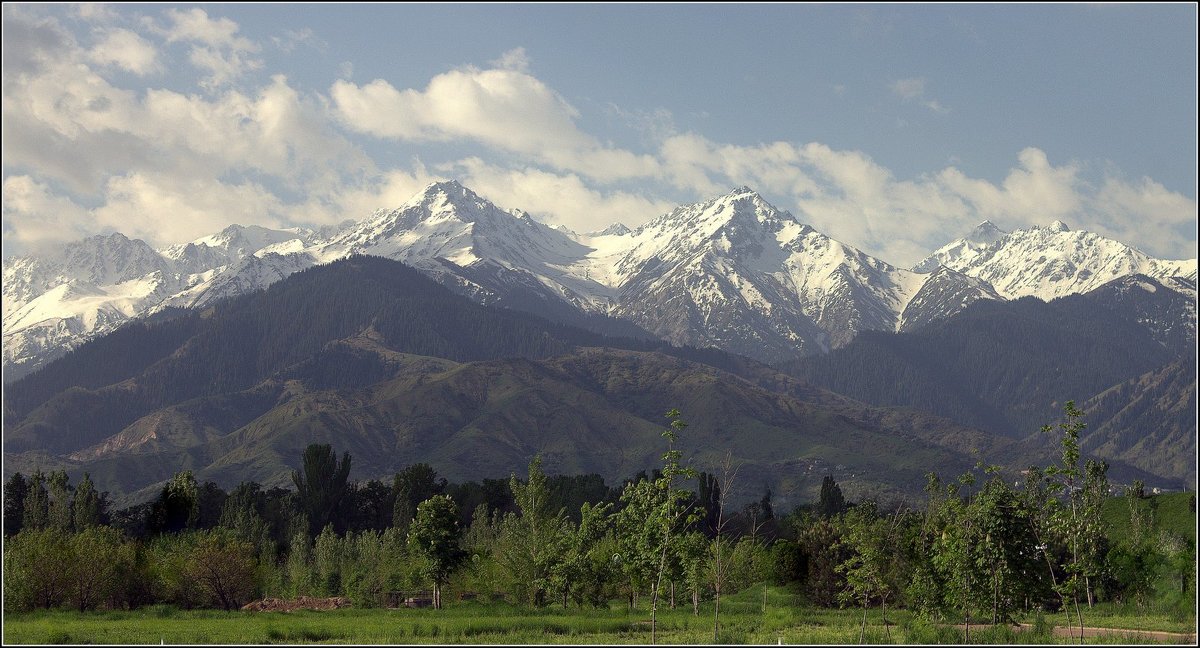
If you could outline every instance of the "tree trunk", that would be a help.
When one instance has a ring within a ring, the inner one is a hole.
[[[713,642],[716,643],[719,641],[719,620],[720,588],[719,577],[718,581],[715,585],[714,600],[714,627]],[[718,558],[718,572],[719,570],[719,556]]]
[[[890,640],[890,625],[886,617],[886,595],[881,599],[882,608],[882,612],[881,616],[883,624],[885,628],[885,633]]]
[[[694,616],[698,616],[699,591],[698,587],[693,588],[692,597]]]
[[[676,608],[675,587],[675,583],[673,580],[670,585],[670,609],[673,610]]]
[[[999,585],[998,572],[994,571],[993,574],[993,598],[992,621],[993,626],[997,624],[998,608],[998,599]]]
[[[863,602],[863,615],[862,622],[860,626],[860,635],[859,642],[861,645],[864,641],[865,633],[865,628],[867,620],[867,600],[864,595]]]
[[[1079,605],[1079,599],[1077,594],[1073,596],[1080,633],[1079,638],[1080,645],[1084,642],[1084,624]]]
[[[1090,576],[1085,576],[1085,583],[1087,598],[1088,609],[1091,610],[1093,606],[1094,599],[1093,590],[1090,583]]]

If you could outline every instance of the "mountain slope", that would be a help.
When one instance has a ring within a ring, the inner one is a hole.
[[[1196,477],[1197,428],[1196,371],[1194,358],[1174,362],[1103,391],[1082,404],[1089,425],[1082,445],[1086,451],[1117,459],[1151,472],[1179,475],[1187,482],[1194,484]]]
[[[848,346],[825,356],[805,359],[784,367],[790,373],[862,401],[878,405],[915,407],[999,434],[1016,437],[1026,436],[1057,416],[1063,402],[1071,399],[1081,402],[1112,385],[1160,367],[1178,357],[1139,322],[1136,313],[1114,309],[1101,295],[1071,296],[1048,303],[1029,297],[1010,302],[978,301],[950,319],[908,333],[894,334],[875,332],[862,334]]]
[[[642,350],[659,349],[723,366],[735,366],[743,362],[719,352],[667,347],[663,342],[612,338],[556,324],[521,312],[482,306],[445,288],[414,269],[387,259],[357,256],[296,273],[264,290],[219,303],[201,312],[192,311],[148,330],[137,325],[91,343],[33,375],[6,386],[5,448],[11,451],[43,450],[58,453],[78,451],[117,432],[148,412],[193,398],[248,389],[282,371],[308,369],[310,379],[323,386],[362,386],[363,380],[378,379],[384,368],[355,365],[354,355],[330,343],[352,339],[374,341],[394,351],[440,357],[458,361],[513,357],[544,357],[565,352],[579,345],[611,345]],[[312,368],[315,357],[332,364]]]

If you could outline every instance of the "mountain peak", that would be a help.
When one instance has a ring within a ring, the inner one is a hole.
[[[622,236],[630,233],[632,230],[622,223],[617,222],[600,231],[589,232],[587,236],[593,237],[614,235],[617,236]]]
[[[978,244],[990,244],[1003,237],[1007,232],[1001,229],[989,220],[985,220],[980,223],[967,235],[966,240]]]
[[[1055,220],[1045,229],[1055,232],[1066,232],[1071,230],[1063,221],[1059,220]]]

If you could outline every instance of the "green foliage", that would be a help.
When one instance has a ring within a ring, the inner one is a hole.
[[[343,453],[340,463],[330,444],[310,444],[304,451],[302,461],[302,471],[293,471],[292,477],[301,509],[307,514],[310,525],[310,533],[315,535],[328,524],[335,521],[333,516],[347,491],[351,460],[349,453]]]
[[[5,484],[3,494],[4,506],[3,513],[4,537],[10,537],[20,532],[23,524],[25,502],[29,489],[29,483],[20,472],[15,472]]]
[[[189,469],[175,474],[165,485],[159,497],[153,504],[148,525],[152,533],[176,533],[196,526],[200,515],[199,491],[195,477]]]
[[[218,605],[227,610],[237,609],[250,600],[258,590],[255,549],[250,543],[239,538],[228,529],[214,529],[195,533],[196,537],[184,563],[184,574],[195,583],[208,605]]]
[[[886,610],[886,602],[893,593],[892,583],[887,579],[887,571],[895,547],[896,533],[895,520],[880,518],[873,503],[862,503],[849,509],[841,519],[842,535],[839,544],[849,551],[849,556],[834,569],[846,578],[847,589],[839,594],[839,600],[844,603],[859,603],[864,611],[860,640],[865,632],[867,605],[873,600],[879,600]]]
[[[313,552],[312,541],[306,528],[296,531],[290,542],[290,549],[285,566],[288,589],[292,597],[307,596],[317,595],[317,586],[313,566]]]
[[[76,490],[72,504],[73,527],[78,530],[83,530],[100,524],[102,511],[100,496],[96,491],[89,474],[85,472],[83,478]]]
[[[520,514],[507,515],[501,524],[496,557],[509,576],[510,590],[516,594],[517,600],[535,607],[545,605],[553,591],[567,597],[570,588],[569,571],[563,564],[574,531],[563,510],[551,510],[546,477],[542,471],[540,456],[535,456],[529,465],[527,482],[521,483],[514,474],[509,483]]]
[[[457,507],[448,495],[436,495],[418,505],[417,513],[408,535],[408,543],[413,552],[426,560],[425,575],[434,585],[434,606],[439,609],[442,607],[441,590],[456,566],[466,557],[460,545],[461,530],[458,523]]]
[[[91,525],[71,536],[69,561],[61,566],[70,581],[68,599],[72,607],[82,612],[93,609],[118,597],[128,586],[127,579],[135,576],[135,547],[127,541],[120,532],[109,527]]]
[[[840,542],[841,533],[835,521],[829,518],[817,517],[800,520],[797,536],[797,542],[801,549],[801,559],[804,565],[805,575],[800,589],[812,604],[820,606],[836,606],[838,596],[846,587],[844,576],[836,570],[837,566],[845,561],[848,556],[845,548]]]
[[[6,611],[56,607],[65,603],[70,595],[73,575],[65,567],[75,565],[75,558],[69,534],[63,530],[51,527],[44,528],[30,527],[4,543],[4,593]]]
[[[34,471],[30,478],[22,510],[23,514],[22,521],[23,528],[34,529],[42,529],[49,524],[49,497],[45,485],[46,478],[40,469]]]
[[[827,475],[823,478],[819,498],[817,511],[820,516],[828,518],[843,513],[847,508],[846,503],[840,487],[832,477]]]
[[[393,513],[393,525],[406,533],[420,503],[436,495],[442,494],[446,491],[447,482],[445,478],[439,478],[436,471],[427,463],[418,463],[409,466],[394,476],[393,483],[394,508]]]
[[[146,575],[150,597],[153,601],[174,605],[185,609],[189,609],[203,604],[205,599],[204,594],[190,573],[189,558],[198,538],[195,533],[160,534],[148,542],[145,549]]]

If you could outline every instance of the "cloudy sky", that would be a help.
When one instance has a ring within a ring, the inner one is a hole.
[[[377,208],[398,205],[433,179],[456,179],[496,203],[584,233],[618,221],[634,227],[680,203],[702,201],[746,184],[819,230],[897,265],[908,265],[987,218],[1007,229],[1060,220],[1128,242],[1157,257],[1190,258],[1197,255],[1197,10],[1195,5],[857,5],[590,5],[27,5],[3,5],[3,254],[8,257],[97,233],[117,231],[161,245],[195,239],[232,223],[314,227],[365,217]]]

